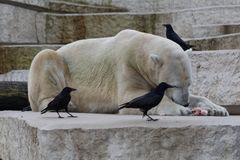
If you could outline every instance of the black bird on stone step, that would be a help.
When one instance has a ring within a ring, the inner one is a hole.
[[[67,113],[71,116],[68,117],[77,117],[75,116],[74,116],[68,112],[68,105],[71,99],[71,95],[70,94],[71,92],[76,90],[76,89],[68,87],[65,87],[54,99],[50,102],[46,108],[41,111],[41,114],[43,114],[47,112],[48,111],[50,111],[55,110],[57,113],[59,117],[60,118],[64,118],[61,116],[60,115],[58,111],[62,109],[65,109],[66,113]]]
[[[143,117],[146,116],[149,118],[148,121],[155,121],[159,119],[154,119],[147,114],[148,111],[158,105],[161,101],[164,95],[165,91],[169,88],[176,88],[176,86],[172,86],[164,82],[163,82],[158,85],[158,86],[148,93],[147,93],[128,102],[121,105],[120,104],[120,109],[119,107],[118,111],[124,108],[136,108],[140,109],[141,112],[143,112]]]
[[[193,47],[194,46],[190,45],[183,41],[173,29],[171,25],[172,24],[164,24],[162,25],[166,27],[166,37],[171,40],[180,45],[184,51],[185,51]]]

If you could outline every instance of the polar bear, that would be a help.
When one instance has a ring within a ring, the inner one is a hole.
[[[132,30],[123,30],[113,37],[80,40],[66,45],[55,51],[48,49],[39,52],[34,58],[30,68],[28,84],[28,95],[31,107],[33,111],[39,111],[45,108],[50,101],[66,86],[69,86],[78,89],[72,95],[71,104],[68,109],[76,112],[99,113],[113,113],[117,110],[119,105],[148,92],[155,87],[161,82],[166,82],[171,85],[179,87],[177,88],[168,89],[161,103],[149,112],[150,114],[167,115],[188,115],[191,113],[190,109],[194,107],[200,107],[208,110],[210,115],[227,116],[228,113],[226,109],[213,103],[205,97],[194,96],[189,93],[189,88],[191,84],[192,73],[191,72],[191,65],[187,54],[192,50],[183,51],[179,45],[172,41],[162,37]],[[118,114],[142,114],[138,110],[128,109],[123,109]]]

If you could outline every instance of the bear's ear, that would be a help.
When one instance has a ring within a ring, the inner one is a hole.
[[[189,49],[183,52],[185,52],[185,54],[190,55],[188,54],[192,53],[192,48]]]
[[[154,64],[162,66],[163,63],[159,55],[154,54],[150,54],[150,58],[151,60]]]

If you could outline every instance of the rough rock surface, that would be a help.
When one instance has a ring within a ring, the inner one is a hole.
[[[127,10],[128,9],[114,7],[106,6],[100,6],[92,5],[82,4],[72,3],[61,1],[59,2],[55,1],[51,1],[53,2],[49,2],[49,6],[48,8],[52,11],[57,12],[74,13],[95,13],[112,12],[126,12]]]
[[[199,50],[214,50],[239,49],[240,47],[240,33],[232,33],[234,34],[229,34],[217,36],[207,37],[200,38],[196,38],[189,40],[185,40],[194,46],[194,49]]]
[[[0,113],[0,158],[4,159],[29,160],[45,160],[54,159],[71,160],[82,159],[87,160],[100,159],[111,159],[118,160],[135,159],[144,160],[148,159],[171,160],[181,159],[184,160],[214,160],[225,159],[238,160],[240,155],[239,142],[240,144],[240,127],[239,123],[240,117],[236,116],[224,117],[163,117],[155,116],[160,121],[152,122],[148,122],[140,116],[134,115],[120,115],[88,114],[75,114],[79,118],[70,118],[58,119],[56,113],[46,113],[44,116],[39,113],[25,112],[13,112],[5,111]]]
[[[79,39],[112,36],[124,29],[134,29],[145,32],[161,35],[165,35],[165,30],[162,26],[163,23],[172,23],[175,30],[181,36],[187,38],[193,38],[192,25],[238,23],[240,20],[239,13],[240,5],[232,6],[225,6],[209,7],[166,12],[137,13],[129,12],[120,13],[120,12],[107,13],[73,14],[58,14],[42,12],[37,12],[33,10],[30,10],[19,7],[2,4],[0,6],[0,13],[2,13],[2,19],[0,19],[0,28],[2,31],[0,34],[0,42],[5,43],[50,43],[48,44],[57,43],[68,43]]]
[[[38,38],[40,43],[66,43],[71,42],[75,40],[87,38],[94,38],[99,37],[112,36],[124,29],[133,29],[154,34],[159,35],[165,36],[165,29],[161,24],[168,23],[172,23],[174,28],[177,33],[183,37],[189,38],[193,37],[192,25],[213,24],[223,23],[237,23],[240,21],[239,12],[240,6],[229,6],[225,7],[219,7],[205,8],[191,9],[172,12],[166,13],[124,13],[84,14],[53,14],[45,13],[40,15],[37,19],[37,24],[38,32],[42,34]]]
[[[30,10],[22,8],[4,4],[0,4],[0,16],[1,14],[0,23],[0,31],[1,29],[0,37],[0,42],[11,43],[19,43],[17,42],[26,43],[38,43],[37,36],[36,32],[37,33],[35,19],[37,12]]]
[[[0,74],[0,110],[22,110],[24,107],[29,106],[28,95],[27,88],[27,84],[28,70],[14,70],[10,72],[9,72],[6,74]]]
[[[42,15],[38,18],[39,23],[38,27],[42,34],[39,38],[40,43],[67,43],[75,41],[80,39],[91,38],[97,38],[101,37],[114,36],[119,32],[124,29],[128,29],[129,28],[145,32],[151,33],[155,33],[155,28],[156,22],[162,22],[162,19],[164,19],[164,14],[157,20],[155,14],[145,14],[125,13],[121,13],[87,14],[51,14],[47,13]]]
[[[218,104],[225,105],[234,105],[232,104],[239,105],[240,103],[240,50],[220,50],[218,51],[204,51],[194,52],[190,56],[192,62],[193,76],[193,82],[191,87],[192,93],[199,95],[206,96],[214,102]]]
[[[222,24],[206,25],[201,25],[193,26],[193,38],[199,38],[217,36],[228,34],[239,33],[240,31],[240,24],[238,23],[236,24]]]
[[[132,12],[160,12],[185,9],[193,8],[197,8],[209,6],[215,6],[234,5],[239,5],[240,3],[238,0],[217,0],[219,1],[213,0],[68,0],[66,1],[77,2],[84,2],[92,4],[105,5],[110,5],[127,8]]]
[[[19,69],[17,70],[24,69],[29,69],[31,62],[34,56],[40,51],[47,48],[50,49],[57,49],[61,47],[61,45],[0,45],[0,74],[8,72],[12,70],[14,70]]]
[[[29,70],[13,70],[5,74],[0,74],[0,81],[8,81],[27,82],[28,78],[28,76]]]

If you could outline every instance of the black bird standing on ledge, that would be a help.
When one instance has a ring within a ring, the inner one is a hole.
[[[71,99],[71,95],[70,94],[71,92],[76,90],[76,89],[68,87],[65,87],[54,99],[50,102],[46,108],[41,111],[41,114],[43,114],[50,110],[56,110],[57,113],[59,117],[57,118],[64,118],[61,116],[60,115],[58,111],[62,109],[65,109],[66,113],[67,113],[71,116],[68,117],[77,117],[75,116],[74,116],[68,112],[68,105]]]
[[[193,46],[190,45],[183,41],[173,29],[171,25],[172,24],[164,24],[162,25],[166,27],[166,37],[171,40],[180,45],[184,51],[185,51],[193,47]]]
[[[163,82],[158,85],[158,86],[148,93],[142,96],[135,98],[132,100],[126,103],[122,104],[118,110],[118,111],[124,108],[139,108],[143,113],[143,117],[146,116],[149,118],[148,121],[155,121],[159,119],[154,119],[147,114],[148,111],[158,105],[161,101],[164,95],[165,91],[169,88],[176,88],[176,86],[172,86],[164,82]]]

